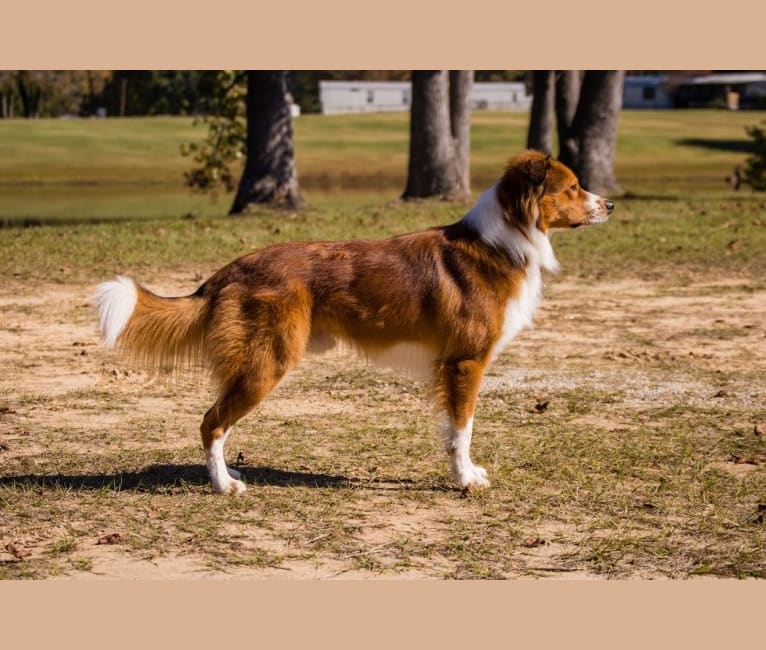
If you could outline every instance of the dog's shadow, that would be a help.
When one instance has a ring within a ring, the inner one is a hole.
[[[63,474],[0,476],[0,487],[9,487],[31,489],[104,490],[161,493],[182,489],[186,486],[209,486],[211,482],[205,466],[188,464],[163,464],[149,466],[138,471],[100,474],[71,475]],[[418,482],[411,479],[358,478],[319,473],[289,471],[266,467],[235,466],[249,486],[304,487],[323,489],[334,488],[443,491],[447,488],[436,485]]]

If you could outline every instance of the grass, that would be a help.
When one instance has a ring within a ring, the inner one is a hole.
[[[261,209],[247,219],[220,219],[209,217],[178,219],[146,219],[116,223],[83,224],[61,228],[49,227],[6,230],[0,238],[0,274],[21,280],[65,282],[90,280],[120,272],[147,278],[182,266],[189,272],[191,285],[222,263],[256,248],[278,241],[371,237],[377,238],[458,220],[467,206],[433,201],[381,204],[365,201],[336,208],[314,206],[299,213],[284,214]],[[614,278],[637,275],[657,279],[668,273],[681,276],[714,266],[724,273],[758,275],[766,245],[766,218],[763,201],[755,196],[734,199],[667,201],[620,200],[605,237],[599,230],[585,230],[555,235],[557,254],[566,272]]]
[[[100,573],[120,575],[124,564],[151,575],[187,576],[216,571],[241,576],[352,576],[405,575],[457,579],[537,576],[766,578],[766,469],[755,462],[766,454],[764,410],[766,359],[766,201],[758,194],[728,192],[722,178],[741,157],[742,126],[760,117],[751,113],[627,111],[621,118],[618,175],[628,191],[607,226],[557,234],[553,241],[563,271],[548,280],[535,331],[525,333],[497,360],[486,377],[476,421],[473,457],[490,471],[493,489],[464,497],[451,486],[423,385],[345,358],[325,357],[302,364],[234,433],[226,457],[243,471],[250,489],[239,499],[212,496],[198,441],[199,420],[213,399],[208,385],[185,378],[169,384],[128,369],[98,345],[92,313],[84,300],[96,282],[119,272],[136,276],[158,290],[193,289],[210,271],[247,250],[281,240],[384,236],[457,220],[467,206],[435,201],[395,202],[406,158],[406,121],[399,115],[337,117],[303,116],[295,122],[300,174],[311,202],[297,214],[261,210],[244,219],[220,218],[226,206],[192,205],[176,184],[184,163],[177,146],[195,134],[188,120],[143,120],[0,122],[0,213],[5,217],[60,220],[97,218],[98,222],[5,229],[0,233],[0,360],[0,578],[33,578]],[[482,113],[475,116],[473,164],[476,185],[495,175],[498,162],[523,145],[524,115]],[[32,552],[18,559],[2,551],[10,541]],[[96,542],[118,532],[114,545]]]
[[[162,117],[97,120],[5,120],[0,123],[0,219],[12,223],[29,221],[180,217],[187,214],[209,217],[225,215],[232,196],[220,196],[216,202],[185,189],[181,178],[191,162],[180,155],[180,145],[203,138],[206,129],[187,118]],[[688,111],[622,111],[618,130],[617,175],[625,191],[644,196],[732,196],[723,179],[744,159],[747,142],[744,127],[764,120],[764,112]],[[353,192],[352,202],[394,200],[404,188],[408,146],[408,118],[406,113],[336,116],[304,115],[294,121],[296,154],[300,184],[309,202],[321,208],[338,208],[337,191]],[[480,190],[496,180],[502,161],[525,146],[527,118],[525,113],[475,112],[472,118],[472,175],[474,188]]]

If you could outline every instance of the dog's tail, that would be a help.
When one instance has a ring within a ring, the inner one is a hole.
[[[98,309],[101,333],[107,347],[120,349],[131,360],[152,371],[165,371],[196,363],[203,360],[205,328],[209,303],[207,298],[196,294],[176,298],[160,297],[125,277],[118,277],[114,280],[100,283],[91,299]]]

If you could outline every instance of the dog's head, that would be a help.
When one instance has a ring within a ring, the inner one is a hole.
[[[546,233],[550,228],[574,228],[583,225],[604,223],[613,210],[613,202],[583,189],[574,173],[567,167],[547,154],[530,150],[509,161],[504,175],[497,186],[497,197],[508,218],[525,227],[533,226]]]

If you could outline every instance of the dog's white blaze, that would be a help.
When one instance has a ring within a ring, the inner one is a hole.
[[[590,192],[586,192],[587,196],[586,207],[593,212],[598,211],[600,208],[599,201],[601,197]]]
[[[232,477],[229,469],[226,465],[224,455],[224,447],[226,440],[231,432],[231,427],[229,427],[222,436],[214,440],[210,447],[205,450],[206,458],[206,463],[213,486],[214,491],[221,494],[235,493],[236,494],[244,492],[246,488],[243,482]],[[237,474],[239,473],[234,470],[230,470]]]
[[[586,206],[589,210],[588,224],[597,224],[604,223],[608,217],[605,207],[601,202],[604,198],[597,195],[587,192],[588,198],[587,196]]]
[[[114,347],[120,334],[124,329],[134,310],[138,296],[135,283],[129,278],[119,276],[114,280],[99,284],[90,300],[96,304],[99,314],[100,330],[107,347]]]

